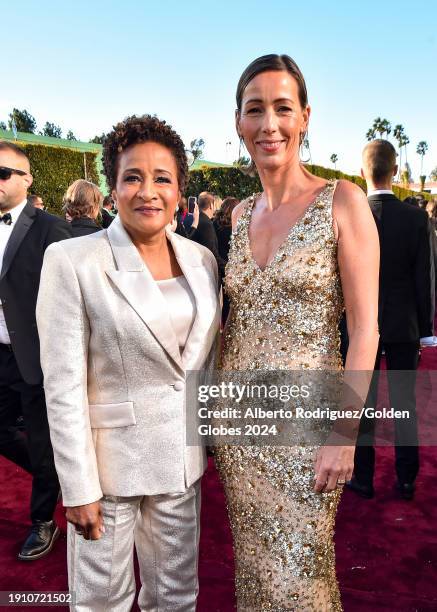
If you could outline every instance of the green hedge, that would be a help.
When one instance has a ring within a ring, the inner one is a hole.
[[[197,195],[203,191],[210,191],[222,197],[232,196],[241,200],[254,193],[261,191],[262,187],[258,176],[254,177],[250,177],[246,175],[237,167],[208,167],[204,167],[190,172],[190,178],[187,190],[187,194],[192,195]],[[366,183],[360,176],[349,175],[337,170],[330,169],[315,165],[306,164],[305,166],[308,171],[317,176],[327,179],[346,179],[358,185],[366,192]],[[395,194],[400,200],[404,200],[407,196],[416,196],[420,195],[416,192],[393,185],[393,190]],[[419,194],[429,201],[433,197],[429,194],[425,193]]]
[[[69,185],[78,178],[85,178],[84,156],[86,160],[87,178],[99,186],[100,179],[98,168],[99,161],[96,152],[83,152],[64,147],[50,146],[19,141],[18,145],[25,149],[30,161],[34,181],[30,191],[42,197],[49,211],[55,214],[62,215],[62,198]],[[196,195],[205,190],[210,191],[223,197],[232,196],[241,200],[256,192],[262,191],[262,187],[258,176],[254,177],[247,176],[238,167],[211,167],[206,166],[190,171],[190,178],[186,194]],[[344,174],[340,171],[307,164],[306,168],[313,174],[328,179],[344,178],[357,184],[365,191],[365,182],[361,177]],[[402,200],[411,195],[418,196],[418,193],[394,185],[393,189],[398,198]],[[428,200],[432,198],[431,194],[424,193],[420,195]]]
[[[190,176],[187,188],[187,194],[196,196],[203,191],[210,191],[218,195],[223,198],[229,196],[235,197],[241,200],[254,193],[262,190],[261,184],[258,177],[250,177],[246,175],[237,167],[207,167],[205,166],[197,170],[190,171]]]
[[[30,160],[31,170],[34,180],[29,193],[34,193],[42,197],[49,212],[62,216],[62,198],[69,185],[76,180],[85,177],[84,156],[86,160],[87,179],[99,185],[99,177],[96,162],[96,153],[90,152],[82,152],[67,148],[32,144],[17,141],[17,145],[24,149]]]

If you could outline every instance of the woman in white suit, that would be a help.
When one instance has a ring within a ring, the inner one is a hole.
[[[197,570],[199,523],[200,479],[207,464],[203,448],[186,445],[186,415],[196,407],[185,404],[185,371],[212,367],[220,316],[216,262],[210,250],[171,232],[168,228],[189,176],[183,141],[166,123],[148,116],[126,118],[109,133],[104,144],[104,169],[119,215],[107,230],[58,243],[47,249],[41,279],[37,317],[51,436],[68,522],[68,554],[69,586],[76,599],[73,610],[129,611],[135,595],[132,548],[136,545],[142,584],[138,605],[143,610],[195,611],[198,587]]]

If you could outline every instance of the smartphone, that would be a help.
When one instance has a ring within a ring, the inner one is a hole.
[[[197,203],[197,197],[193,196],[189,196],[188,199],[188,213],[193,215],[195,207]]]

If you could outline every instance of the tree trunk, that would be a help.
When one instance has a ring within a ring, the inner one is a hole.
[[[398,172],[399,182],[401,178],[402,166],[402,147],[400,147],[399,150],[399,165]]]

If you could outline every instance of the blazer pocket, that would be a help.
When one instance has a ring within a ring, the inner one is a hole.
[[[131,426],[136,425],[136,421],[133,402],[129,401],[115,404],[89,404],[89,411],[90,423],[92,429],[115,428]]]

